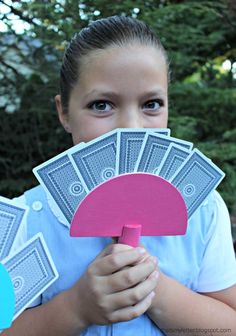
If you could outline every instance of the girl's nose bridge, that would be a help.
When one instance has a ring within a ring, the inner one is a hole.
[[[143,123],[142,118],[139,111],[136,109],[129,109],[126,111],[124,111],[123,110],[122,115],[120,122],[121,125],[119,126],[122,128],[140,128],[144,127]]]

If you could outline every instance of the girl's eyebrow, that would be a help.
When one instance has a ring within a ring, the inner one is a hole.
[[[162,89],[158,88],[159,89],[155,89],[150,91],[143,92],[142,96],[143,98],[148,97],[146,98],[153,96],[166,96],[167,94],[167,92]]]
[[[89,92],[85,95],[85,99],[90,98],[90,96],[97,95],[104,96],[110,98],[115,98],[119,97],[119,94],[113,91],[110,91],[94,89],[93,90]],[[166,96],[167,94],[167,92],[162,89],[158,88],[157,89],[153,89],[150,91],[142,92],[142,95],[141,95],[143,99],[153,96]]]
[[[85,99],[90,98],[90,96],[96,95],[105,96],[109,98],[109,97],[112,98],[120,96],[115,92],[111,91],[107,91],[103,90],[105,91],[94,89],[93,90],[89,92],[85,95]]]

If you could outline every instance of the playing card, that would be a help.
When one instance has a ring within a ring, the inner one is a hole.
[[[206,198],[210,192],[214,190],[221,181],[225,175],[216,165],[198,150],[194,149],[190,156],[186,159],[184,163],[170,180],[171,184],[175,186],[178,189],[185,201],[188,213],[188,218],[190,218]]]
[[[15,306],[14,319],[25,309],[44,291],[58,278],[58,273],[56,269],[41,233],[36,235],[10,256],[3,260],[2,263],[8,272],[13,284],[15,299]]]
[[[190,155],[191,151],[180,146],[172,143],[173,144],[170,144],[163,158],[159,167],[159,169],[157,172],[158,175],[168,180],[172,177],[183,163],[188,156]]]
[[[8,199],[0,196],[0,261],[11,253],[10,252],[14,244],[14,242],[19,232],[20,227],[27,213],[27,206],[20,206],[16,205],[14,201]]]
[[[135,168],[135,172],[146,172],[150,173],[157,174],[161,162],[168,148],[171,143],[177,144],[185,148],[190,150],[192,148],[193,144],[189,142],[172,137],[164,136],[160,134],[148,133],[145,136]]]
[[[150,128],[146,129],[142,128],[136,129],[129,129],[126,128],[122,129],[118,129],[117,138],[117,144],[116,167],[116,175],[120,175],[120,174],[133,172],[136,163],[139,155],[140,150],[142,146],[143,140],[147,132],[155,132],[166,136],[170,136],[170,129],[164,128],[166,129],[160,128],[161,129],[154,128],[150,129]]]
[[[73,164],[76,169],[81,175],[89,191],[97,185],[109,179],[115,175],[116,159],[117,137],[117,130],[114,130],[91,141],[85,144],[82,148],[72,147],[69,152],[70,157]]]
[[[69,225],[77,207],[86,195],[88,191],[80,175],[75,169],[69,158],[68,151],[66,151],[53,158],[34,168],[33,171],[35,175],[39,181],[46,191],[52,198],[62,213],[66,220]],[[84,145],[77,145],[76,148],[80,148]]]

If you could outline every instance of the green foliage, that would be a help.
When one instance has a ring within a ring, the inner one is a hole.
[[[54,97],[58,92],[58,73],[64,48],[73,34],[95,19],[117,14],[134,16],[146,22],[157,32],[169,54],[171,77],[169,101],[170,120],[169,125],[173,135],[191,141],[225,171],[226,177],[219,188],[231,211],[236,211],[236,92],[235,87],[236,69],[223,70],[222,63],[227,60],[236,65],[236,9],[234,1],[202,1],[142,0],[132,1],[128,0],[112,2],[107,0],[85,1],[63,0],[39,1],[33,0],[8,3],[9,13],[0,15],[1,20],[8,26],[8,31],[0,34],[0,75],[1,85],[0,113],[1,117],[0,130],[0,194],[10,197],[16,196],[37,183],[31,171],[33,167],[72,145],[70,137],[63,131],[57,120],[54,103]],[[9,14],[15,14],[31,26],[24,34],[16,34],[12,26],[14,20],[10,19]],[[1,5],[5,2],[0,0]]]

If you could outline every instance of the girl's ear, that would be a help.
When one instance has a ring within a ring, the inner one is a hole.
[[[69,121],[69,117],[67,112],[66,114],[63,110],[63,109],[61,101],[61,97],[60,95],[56,95],[55,97],[55,101],[58,115],[60,122],[66,131],[66,132],[71,133],[71,132]]]

